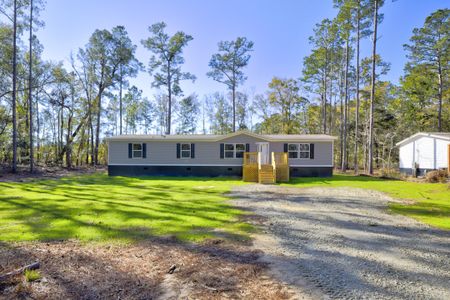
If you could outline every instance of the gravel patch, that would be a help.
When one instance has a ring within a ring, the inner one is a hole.
[[[236,206],[255,212],[261,218],[251,218],[252,222],[261,225],[261,232],[255,235],[254,247],[264,252],[263,260],[270,264],[273,274],[296,289],[299,298],[346,299],[450,299],[450,232],[431,228],[410,218],[399,215],[390,214],[387,209],[388,202],[395,200],[381,193],[367,190],[350,188],[289,188],[277,186],[245,185],[235,188],[231,194],[235,199]]]

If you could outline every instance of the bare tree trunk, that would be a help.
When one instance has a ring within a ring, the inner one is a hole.
[[[374,128],[374,111],[375,99],[376,67],[376,50],[377,34],[378,12],[378,0],[374,0],[374,27],[373,36],[372,59],[372,74],[371,83],[370,106],[369,129],[369,135],[368,164],[369,164],[368,169],[369,174],[373,174],[373,152],[374,132],[373,134]]]
[[[66,150],[65,148],[66,154],[66,167],[69,169],[73,168],[72,167],[72,145],[71,138],[72,132],[71,134],[72,118],[71,112],[68,119],[67,127],[66,144]]]
[[[172,117],[171,119],[172,111],[172,92],[171,87],[172,81],[171,74],[169,73],[167,78],[168,88],[168,107],[167,114],[166,134],[169,135],[171,134],[171,125]],[[168,70],[170,70],[170,63],[168,63]]]
[[[98,99],[97,112],[96,128],[95,139],[94,158],[94,165],[98,165],[98,155],[99,151],[100,135],[101,117],[102,101],[102,97],[103,89],[101,86],[99,89]]]
[[[442,72],[442,68],[441,64],[440,57],[438,57],[438,80],[439,84],[438,91],[438,102],[439,100],[438,107],[438,131],[441,132],[442,130],[442,97],[443,89]]]
[[[17,68],[17,44],[16,46],[17,40],[17,0],[14,0],[14,4],[13,9],[14,9],[13,16],[13,76],[12,81],[13,79],[12,100],[12,113],[13,131],[12,133],[13,151],[12,172],[15,173],[17,172],[17,128],[16,109],[17,111],[16,104],[16,90]]]
[[[330,91],[329,95],[330,103],[330,111],[329,130],[329,134],[332,135],[333,127],[334,112],[333,109],[334,105],[333,100],[333,80],[332,76],[333,72],[333,68],[331,66],[330,75],[330,87],[329,91]]]
[[[345,69],[344,82],[345,80],[344,87],[344,108],[343,129],[343,136],[342,163],[341,168],[343,172],[345,172],[347,168],[347,123],[348,113],[347,109],[348,105],[348,80],[349,58],[349,42],[350,36],[348,36],[346,40]]]
[[[232,103],[233,109],[232,107],[233,113],[233,118],[232,131],[235,132],[236,130],[236,107],[235,103],[236,91],[236,87],[233,83],[232,90]]]
[[[89,160],[90,146],[90,131],[91,127],[90,122],[89,120],[87,128],[86,146],[86,152],[85,163],[88,167],[89,164]]]
[[[90,125],[89,123],[90,129],[90,136],[89,134],[90,142],[90,164],[93,165],[94,163],[94,128],[93,124],[92,115],[90,117]]]
[[[360,0],[357,0],[357,23],[356,34],[357,34],[356,41],[356,98],[355,121],[355,136],[354,159],[354,174],[358,174],[359,170],[358,163],[358,153],[359,131],[358,133],[359,127],[359,116],[360,96],[359,92],[360,70],[360,17],[361,19],[360,12]]]
[[[323,78],[323,133],[326,134],[327,132],[327,78],[328,58],[328,52],[326,48],[325,53],[325,68]]]
[[[119,129],[120,135],[122,135],[122,121],[123,111],[122,94],[123,77],[122,72],[122,65],[120,65],[120,74],[119,91],[119,104],[120,124],[120,131]]]
[[[342,79],[342,72],[340,72],[340,84],[339,88],[340,104],[340,145],[340,149],[339,166],[342,166],[343,160],[343,97],[342,88],[343,90],[342,84],[343,86]]]
[[[28,75],[29,93],[29,129],[30,159],[30,173],[34,173],[34,156],[33,135],[33,113],[32,90],[32,75],[33,53],[32,43],[33,41],[33,29],[32,25],[33,19],[33,0],[30,0],[30,6],[29,35],[29,77]]]
[[[37,147],[36,146],[37,152],[37,162],[39,163],[41,156],[40,150],[41,152],[40,143],[40,126],[39,107],[39,99],[37,98],[35,102],[36,102],[36,110],[35,108],[37,125],[36,135]]]

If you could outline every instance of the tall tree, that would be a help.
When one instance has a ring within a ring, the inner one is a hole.
[[[342,135],[342,145],[343,145],[341,154],[342,158],[341,170],[345,172],[347,168],[347,148],[348,144],[347,140],[348,128],[348,113],[349,91],[349,69],[350,53],[351,33],[353,29],[353,25],[351,21],[353,17],[352,14],[352,9],[353,9],[351,1],[344,1],[339,5],[340,9],[337,17],[337,21],[341,28],[340,33],[341,37],[345,42],[345,56],[344,79],[344,100],[343,111],[340,112],[343,114]]]
[[[413,35],[410,39],[410,44],[404,46],[408,53],[409,63],[411,66],[424,65],[428,66],[436,75],[436,79],[438,104],[438,131],[442,131],[442,108],[444,85],[444,81],[448,76],[448,71],[450,55],[450,40],[449,36],[450,28],[450,9],[439,9],[426,18],[423,28],[414,28]]]
[[[282,79],[275,77],[269,84],[269,98],[270,104],[278,109],[281,122],[282,133],[287,134],[291,134],[299,131],[296,125],[295,119],[298,114],[299,109],[306,100],[300,96],[298,83],[293,79]]]
[[[143,46],[153,53],[149,65],[149,71],[153,78],[152,86],[158,88],[164,85],[167,89],[168,103],[167,118],[166,135],[171,133],[173,96],[177,96],[182,94],[182,90],[180,86],[180,81],[185,80],[196,80],[195,76],[187,72],[182,72],[181,67],[184,63],[183,50],[193,38],[193,37],[181,31],[176,32],[174,35],[170,36],[165,32],[166,25],[163,21],[150,26],[149,31],[151,35],[148,39],[142,41]]]
[[[337,26],[330,19],[325,19],[320,23],[316,24],[314,31],[314,35],[308,39],[313,46],[312,54],[304,58],[303,69],[303,79],[308,85],[306,86],[309,92],[317,93],[320,97],[322,116],[322,131],[325,135],[327,132],[327,125],[328,119],[327,115],[328,105],[328,99],[327,101],[329,86],[331,65],[332,61],[332,56],[335,51],[334,47],[337,46],[336,39],[338,38],[337,33]]]
[[[356,34],[356,41],[355,39],[356,47],[356,96],[355,119],[355,138],[354,157],[354,170],[355,174],[359,174],[358,156],[359,158],[358,151],[359,138],[360,108],[360,45],[361,39],[367,37],[370,33],[369,26],[370,28],[370,5],[369,1],[365,0],[356,0],[355,6],[354,13],[356,20],[356,24],[355,28]]]
[[[126,106],[124,113],[125,113],[125,134],[137,134],[138,126],[141,120],[142,114],[142,90],[140,90],[135,86],[131,86],[133,87],[129,88],[123,99]]]
[[[231,90],[232,96],[232,131],[236,132],[236,91],[238,86],[244,82],[247,78],[244,74],[243,70],[248,64],[251,57],[250,53],[253,49],[253,42],[248,40],[244,37],[239,37],[233,41],[222,41],[218,43],[218,53],[214,54],[210,59],[209,66],[212,69],[206,75],[214,80],[224,84]]]
[[[374,131],[374,119],[375,97],[376,73],[376,57],[377,33],[378,25],[379,9],[383,4],[385,0],[373,0],[373,26],[372,49],[372,59],[371,82],[370,103],[369,122],[368,145],[368,170],[369,174],[373,174],[373,153]]]
[[[237,126],[238,130],[247,130],[248,128],[247,122],[249,114],[250,107],[249,102],[249,97],[247,93],[241,92],[237,92],[236,95],[236,116]]]
[[[136,59],[135,55],[136,47],[133,43],[129,37],[127,32],[124,26],[118,26],[112,29],[112,33],[115,40],[117,41],[118,45],[117,53],[119,57],[119,69],[118,73],[119,89],[119,134],[122,134],[123,110],[123,102],[122,100],[123,94],[122,92],[124,87],[127,83],[126,78],[129,77],[135,77],[139,71],[142,67],[141,63]]]
[[[182,99],[179,103],[179,126],[177,130],[177,134],[193,134],[196,132],[198,117],[200,110],[197,95],[192,94]]]
[[[436,108],[436,95],[438,94],[436,82],[436,74],[427,64],[421,64],[413,66],[408,65],[405,70],[406,74],[400,80],[401,85],[402,97],[405,101],[401,101],[400,110],[402,114],[401,118],[408,129],[403,136],[411,135],[415,133],[415,131],[423,132],[436,130],[436,122],[438,119],[438,111]]]
[[[214,134],[226,134],[232,132],[232,108],[226,98],[224,94],[217,92],[208,96],[206,101],[207,105],[209,122],[211,127],[210,132]]]
[[[12,136],[13,142],[13,153],[12,172],[15,173],[17,172],[17,115],[16,117],[17,111],[17,98],[16,100],[17,94],[16,88],[17,82],[17,0],[14,0],[13,11],[13,63],[12,61],[13,69],[13,75],[12,81],[13,79],[12,96],[12,112],[13,132]]]
[[[33,0],[30,0],[30,5],[29,28],[29,69],[28,84],[29,92],[28,96],[29,104],[28,102],[29,108],[29,144],[30,150],[29,148],[30,162],[30,173],[34,173],[34,161],[33,130],[33,112],[32,89],[32,79],[33,57],[33,49],[32,45],[33,41]]]
[[[99,163],[98,159],[100,140],[101,120],[103,109],[102,103],[104,94],[107,90],[115,86],[120,80],[120,66],[124,65],[132,60],[135,47],[132,43],[123,43],[124,34],[113,34],[117,32],[125,32],[115,27],[112,31],[104,30],[96,30],[92,35],[85,49],[80,49],[78,56],[79,60],[82,64],[82,71],[77,73],[79,78],[83,83],[83,85],[89,105],[87,117],[91,128],[91,136],[95,136],[95,140],[91,139],[93,162],[96,166]],[[96,122],[94,135],[94,129],[93,122],[94,116]],[[95,117],[92,113],[95,112]]]

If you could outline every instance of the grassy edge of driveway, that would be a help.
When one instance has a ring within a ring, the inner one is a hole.
[[[390,180],[373,177],[346,175],[339,174],[329,178],[295,178],[288,182],[281,185],[299,187],[351,187],[368,189],[383,192],[394,198],[408,200],[412,200],[412,203],[389,203],[389,211],[411,217],[435,227],[443,229],[450,230],[450,190],[448,184],[432,183],[425,183],[411,182],[399,180]]]

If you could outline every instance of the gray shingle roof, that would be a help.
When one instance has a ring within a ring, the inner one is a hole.
[[[320,134],[281,134],[261,135],[253,133],[246,131],[242,131],[225,135],[197,134],[175,135],[156,135],[152,134],[146,135],[120,135],[106,138],[109,141],[141,141],[139,140],[150,141],[152,140],[159,141],[219,141],[230,137],[237,136],[242,134],[247,135],[265,140],[272,141],[303,141],[301,140],[310,141],[331,141],[337,139],[336,137],[328,135]]]

